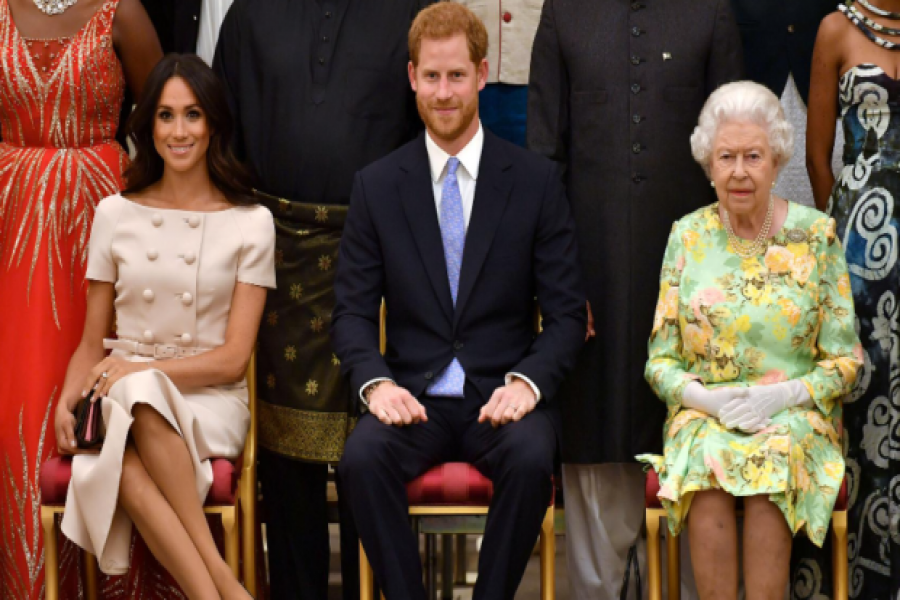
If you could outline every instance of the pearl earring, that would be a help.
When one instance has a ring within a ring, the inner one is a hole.
[[[711,188],[715,188],[715,184],[714,181],[710,181],[710,186]]]

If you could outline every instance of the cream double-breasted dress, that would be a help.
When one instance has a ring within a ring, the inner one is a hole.
[[[117,340],[133,341],[167,354],[179,348],[199,350],[210,349],[223,344],[236,282],[275,288],[273,217],[263,206],[235,207],[215,212],[195,212],[147,207],[116,195],[104,199],[97,207],[89,248],[87,279],[115,283]],[[102,572],[118,575],[128,570],[132,521],[118,505],[118,491],[126,442],[132,421],[132,407],[141,402],[155,407],[184,438],[194,464],[196,492],[203,501],[212,482],[211,457],[235,458],[242,450],[249,423],[246,383],[193,389],[178,389],[161,371],[150,369],[127,376],[114,383],[102,405],[106,436],[100,455],[76,455],[61,529],[67,537],[99,558]],[[117,348],[111,354],[135,361],[152,361],[156,359]]]

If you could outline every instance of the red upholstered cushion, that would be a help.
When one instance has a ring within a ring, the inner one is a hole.
[[[660,487],[658,475],[652,468],[647,473],[645,484],[645,507],[649,509],[662,507],[658,494]],[[840,488],[833,510],[838,511],[847,510],[848,502],[848,486],[846,474]]]
[[[486,506],[490,504],[493,492],[493,483],[472,466],[466,463],[446,463],[433,468],[411,482],[407,486],[409,505],[443,505]]]
[[[40,484],[42,505],[64,505],[72,470],[71,457],[59,457],[59,456],[46,461],[43,465],[40,474]]]
[[[842,482],[842,484],[838,496],[835,503],[833,511],[843,511],[848,509],[848,483],[846,473]]]
[[[645,483],[645,508],[651,509],[654,508],[662,508],[661,502],[657,495],[660,489],[660,485],[658,475],[651,467],[647,472]]]
[[[45,462],[40,472],[40,483],[43,505],[64,505],[72,471],[71,457],[55,457]],[[206,505],[229,505],[234,503],[238,476],[240,472],[240,459],[236,465],[227,459],[216,458],[212,460],[213,482],[206,500]]]

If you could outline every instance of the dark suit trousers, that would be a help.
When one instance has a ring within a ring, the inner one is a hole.
[[[428,422],[404,427],[386,426],[369,413],[364,415],[348,439],[340,465],[342,481],[361,539],[378,581],[388,600],[425,600],[418,540],[409,525],[406,484],[437,464],[453,461],[468,462],[493,481],[495,492],[488,516],[479,564],[479,576],[473,593],[476,600],[512,600],[523,575],[551,497],[556,435],[550,419],[540,407],[519,421],[495,428],[488,423],[476,423],[483,401],[467,383],[465,399],[425,397],[421,400],[427,411]]]

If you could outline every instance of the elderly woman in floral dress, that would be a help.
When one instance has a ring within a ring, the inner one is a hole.
[[[689,214],[674,224],[662,266],[659,300],[649,346],[646,379],[668,407],[663,456],[640,456],[658,472],[661,483],[659,496],[668,513],[669,528],[677,535],[687,519],[695,577],[701,598],[737,598],[739,560],[735,497],[744,498],[743,564],[745,585],[749,598],[782,598],[788,578],[792,536],[802,530],[817,546],[822,544],[845,469],[837,430],[841,412],[841,396],[851,391],[862,353],[853,325],[853,306],[847,268],[832,219],[815,210],[774,196],[772,189],[779,170],[789,159],[793,148],[792,131],[776,96],[762,86],[747,81],[723,85],[708,99],[691,140],[693,155],[710,177],[719,202]]]

